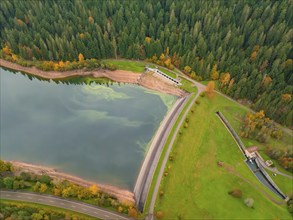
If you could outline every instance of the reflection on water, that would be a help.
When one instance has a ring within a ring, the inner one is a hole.
[[[1,69],[1,159],[17,160],[50,166],[86,179],[111,184],[130,189],[132,188],[141,165],[147,144],[151,139],[168,109],[175,102],[175,97],[167,95],[159,95],[143,88],[132,85],[125,85],[121,86],[115,85],[108,87],[104,85],[70,85],[51,83],[34,79],[32,81],[20,74],[13,74],[8,71]]]

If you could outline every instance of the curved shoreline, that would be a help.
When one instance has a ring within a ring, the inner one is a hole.
[[[118,70],[114,71],[104,70],[94,70],[92,71],[76,70],[60,72],[52,71],[44,71],[40,70],[35,67],[24,67],[14,63],[1,59],[0,60],[0,66],[14,70],[23,72],[46,79],[62,79],[74,76],[90,76],[96,78],[104,77],[117,82],[136,84],[149,89],[164,93],[186,98],[188,93],[181,89],[167,83],[149,74],[131,72],[131,71]],[[135,203],[135,198],[134,193],[114,186],[92,182],[75,176],[60,172],[54,169],[49,167],[16,161],[9,161],[19,170],[25,171],[39,175],[46,174],[53,178],[65,179],[80,186],[88,187],[95,183],[104,192],[114,196],[121,202],[133,204]],[[145,184],[138,180],[135,188],[144,188],[144,195],[149,185],[146,187],[142,186]],[[146,172],[146,168],[142,165],[139,176]],[[164,120],[169,120],[173,110],[166,115]],[[158,129],[154,136],[155,137],[162,134],[161,129]],[[150,149],[147,154],[150,155]],[[149,177],[147,182],[150,181]],[[140,189],[134,191],[140,191]]]
[[[149,74],[139,73],[134,72],[130,71],[120,70],[111,71],[107,70],[99,70],[85,71],[81,69],[61,72],[59,71],[45,71],[38,69],[35,67],[25,67],[15,63],[2,59],[0,59],[0,66],[6,68],[30,74],[34,76],[40,77],[44,79],[64,79],[69,77],[78,76],[90,76],[96,78],[107,78],[113,81],[117,82],[126,83],[137,84],[146,88],[154,90],[160,92],[181,97],[182,97],[187,93],[179,88],[172,85]]]
[[[15,161],[11,160],[13,161],[4,161],[6,162],[10,162],[13,166],[15,168],[15,172],[17,173],[26,172],[31,173],[37,175],[47,175],[54,179],[62,179],[67,180],[75,184],[79,185],[83,187],[89,187],[94,184],[95,184],[104,192],[117,198],[121,203],[130,204],[134,204],[134,194],[130,191],[113,186],[99,183],[82,179],[82,178],[58,171],[58,170],[46,166],[28,163],[23,162],[19,161]]]

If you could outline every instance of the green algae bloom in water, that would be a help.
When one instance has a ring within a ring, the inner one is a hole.
[[[1,68],[1,159],[8,160],[15,160],[52,167],[62,171],[85,179],[113,185],[131,190],[136,180],[148,144],[170,107],[177,99],[173,96],[157,94],[138,86],[128,84],[120,86],[116,84],[110,86],[93,84],[88,85],[82,84],[78,85],[41,81],[37,79],[30,80],[27,76],[19,73],[14,74]]]

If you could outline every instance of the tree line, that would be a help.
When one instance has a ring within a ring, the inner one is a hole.
[[[79,54],[83,55],[85,59],[101,59],[113,57],[119,57],[131,59],[149,59],[169,68],[179,68],[185,71],[189,76],[198,80],[215,80],[219,83],[221,91],[238,100],[246,100],[254,110],[265,110],[267,116],[287,126],[292,126],[293,106],[292,96],[293,84],[292,37],[293,33],[292,0],[276,1],[200,1],[168,0],[158,1],[154,0],[138,1],[99,0],[95,1],[87,0],[62,1],[52,0],[37,1],[3,0],[0,4],[0,40],[2,48],[9,46],[14,53],[26,60],[67,61],[72,62],[79,59]]]
[[[93,205],[100,206],[116,210],[120,213],[128,214],[131,217],[137,217],[138,213],[137,209],[132,204],[128,204],[127,202],[122,203],[116,198],[100,190],[100,188],[95,184],[88,187],[84,187],[62,179],[54,179],[49,176],[45,174],[41,175],[37,175],[32,173],[26,172],[17,173],[11,163],[0,160],[0,189],[16,190],[20,190],[31,191],[45,194],[49,194],[57,196],[64,198],[69,198],[78,200],[89,203]]]

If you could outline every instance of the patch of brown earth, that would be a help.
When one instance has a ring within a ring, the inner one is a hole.
[[[174,95],[180,97],[184,96],[186,93],[179,88],[155,77],[149,74],[140,73],[136,73],[131,71],[119,70],[112,71],[106,70],[100,70],[86,71],[81,69],[79,70],[66,71],[62,72],[56,71],[45,71],[38,69],[35,67],[26,67],[1,59],[0,60],[0,66],[15,70],[20,71],[36,76],[46,79],[61,79],[74,76],[91,76],[97,78],[104,77],[116,82],[137,84],[150,89],[164,93]]]
[[[60,172],[55,169],[52,168],[39,165],[32,164],[16,161],[6,161],[12,163],[13,166],[15,170],[14,172],[18,175],[22,172],[26,172],[37,175],[49,175],[51,178],[61,180],[67,180],[73,183],[84,187],[88,187],[94,184],[95,184],[104,192],[117,198],[120,202],[124,204],[133,205],[134,203],[134,194],[131,192],[127,190],[120,189],[120,188],[108,185],[85,180],[81,178],[75,176]]]

